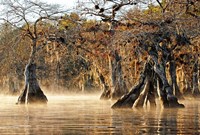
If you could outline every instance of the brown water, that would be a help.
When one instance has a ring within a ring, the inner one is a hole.
[[[118,110],[114,110],[110,109],[111,104],[112,106],[112,101],[102,101],[98,100],[99,96],[48,96],[49,101],[47,105],[39,105],[35,106],[31,105],[14,105],[18,97],[6,97],[0,96],[1,100],[0,105],[0,134],[13,134],[40,135],[44,134],[51,135],[67,134],[71,135],[76,134],[87,134],[91,135],[98,134],[126,134],[130,135],[135,134],[183,134],[187,135],[192,134],[200,134],[200,102],[194,101],[187,102],[183,101],[186,107],[185,109],[162,109],[158,107],[155,109],[142,109],[138,110],[134,109]]]

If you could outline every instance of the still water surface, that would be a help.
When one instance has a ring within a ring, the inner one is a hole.
[[[47,95],[49,100],[48,105],[39,105],[35,106],[31,105],[26,106],[22,105],[15,105],[16,100],[17,102],[17,97],[0,96],[1,100],[0,105],[0,134],[7,134],[44,135],[60,135],[65,134],[73,135],[86,134],[90,135],[99,134],[122,134],[126,135],[139,134],[163,134],[161,135],[170,134],[183,134],[187,135],[192,134],[200,134],[200,102],[194,100],[189,102],[183,101],[181,102],[185,104],[186,108],[182,109],[162,109],[158,107],[155,109],[142,109],[138,110],[134,109],[118,110],[113,110],[109,107],[114,103],[111,101],[100,101],[98,96],[52,96]]]

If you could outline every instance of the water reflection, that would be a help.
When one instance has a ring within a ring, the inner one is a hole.
[[[195,101],[185,102],[186,108],[184,109],[162,109],[158,107],[153,109],[145,108],[147,109],[124,109],[114,110],[110,109],[111,104],[112,106],[112,101],[100,101],[97,96],[89,96],[91,97],[83,96],[49,96],[49,103],[46,105],[30,106],[23,106],[15,105],[14,103],[18,97],[5,97],[1,96],[2,101],[0,104],[0,134],[24,134],[28,135],[33,134],[56,134],[71,134],[69,135],[78,134],[123,134],[156,134],[160,135],[167,134],[199,134],[200,130],[199,121],[200,121],[199,114],[199,102]]]
[[[177,114],[179,110],[170,109],[168,110],[161,110],[161,112],[158,117],[158,128],[157,130],[158,134],[176,134],[180,131],[176,131],[178,130],[177,125]]]

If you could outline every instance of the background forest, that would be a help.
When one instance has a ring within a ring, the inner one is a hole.
[[[91,0],[89,4],[77,3],[78,11],[71,12],[67,12],[61,15],[58,14],[56,20],[42,20],[37,23],[37,31],[36,35],[38,36],[37,47],[42,44],[43,45],[36,54],[37,78],[41,87],[47,92],[57,93],[66,92],[90,92],[103,91],[102,98],[117,98],[128,92],[139,80],[146,63],[153,54],[156,53],[158,65],[159,64],[166,68],[166,76],[172,89],[174,94],[178,97],[182,97],[182,94],[198,96],[200,87],[200,70],[199,66],[200,52],[200,2],[196,0],[163,0],[147,1],[127,0],[95,1]],[[0,26],[0,61],[1,65],[0,76],[0,89],[1,93],[14,94],[19,94],[24,86],[24,70],[30,56],[31,48],[29,45],[31,41],[26,32],[34,26],[33,22],[25,23],[18,28],[8,20],[4,20]],[[90,16],[97,16],[96,20]]]

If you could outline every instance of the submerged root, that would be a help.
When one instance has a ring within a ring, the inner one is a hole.
[[[177,96],[176,98],[174,95],[167,95],[167,99],[169,104],[167,108],[184,108],[184,105],[179,103],[178,102]]]
[[[159,68],[163,66],[161,66],[155,65],[157,66],[152,67],[152,65],[148,63],[146,63],[144,70],[140,77],[139,84],[132,88],[132,89],[129,93],[120,98],[112,107],[113,108],[132,108],[133,106],[137,108],[139,107],[143,107],[144,104],[148,102],[149,101],[151,106],[155,107],[156,105],[155,93],[154,82],[158,80],[157,87],[157,96],[158,94],[162,102],[163,107],[166,108],[184,108],[184,105],[179,103],[177,97],[172,94],[174,92],[173,91],[168,82],[166,78],[165,72],[163,68]],[[157,80],[154,79],[156,76]]]
[[[46,104],[48,101],[47,97],[46,97],[40,88],[39,87],[36,91],[38,92],[34,93],[28,93],[29,89],[28,91],[26,87],[25,89],[21,95],[20,95],[16,104],[26,104],[24,103],[29,104],[38,103],[36,104],[40,103],[38,104]]]

